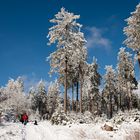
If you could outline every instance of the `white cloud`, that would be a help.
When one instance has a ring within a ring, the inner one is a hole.
[[[35,87],[36,88],[38,84],[38,83],[41,79],[37,77],[38,76],[34,73],[31,74],[33,75],[27,76],[28,75],[23,75],[22,77],[24,81],[24,84],[25,92],[28,92],[31,87]],[[45,81],[47,80],[42,79],[45,83],[45,85],[46,89],[47,89],[50,83],[51,82]]]
[[[109,39],[104,37],[103,34],[105,31],[104,29],[100,29],[95,27],[88,27],[86,28],[88,32],[87,42],[86,47],[89,48],[96,48],[94,47],[98,48],[96,47],[101,48],[101,47],[104,48],[106,50],[110,50],[112,42],[111,44],[111,41]]]

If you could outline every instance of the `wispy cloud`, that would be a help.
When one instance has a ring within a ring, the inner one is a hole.
[[[111,48],[111,44],[112,44],[111,40],[103,36],[103,34],[104,34],[106,30],[104,29],[100,29],[96,27],[87,27],[86,29],[88,34],[87,38],[87,42],[86,47],[89,48],[104,48],[106,50],[110,50]]]
[[[33,74],[26,76],[28,75],[23,75],[22,78],[24,81],[25,92],[28,92],[31,87],[32,87],[36,88],[38,84],[41,79],[40,78],[39,79],[35,73],[31,73]],[[46,90],[47,88],[48,90],[48,86],[50,85],[50,82],[43,79],[42,79],[45,83]]]

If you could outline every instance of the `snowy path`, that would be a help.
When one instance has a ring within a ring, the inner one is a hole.
[[[49,140],[53,140],[54,138],[54,133],[52,132],[52,128],[51,128],[47,125],[43,126],[45,125],[36,125],[30,124],[32,125],[27,125],[26,128],[27,133],[28,132],[26,136],[26,139],[29,140],[33,140],[31,139],[36,140],[47,140],[45,139]]]
[[[134,134],[130,133],[135,131],[134,130],[134,129],[140,132],[140,126],[139,122],[138,124],[133,123],[132,125],[127,123],[122,126],[119,131],[115,132],[115,131],[110,132],[104,131],[100,127],[104,124],[76,124],[64,126],[58,126],[52,125],[47,121],[42,121],[44,122],[39,122],[39,125],[35,125],[32,123],[31,122],[29,123],[25,126],[23,124],[19,123],[7,123],[3,125],[0,125],[0,140],[126,140],[125,137],[129,137],[129,139],[131,135],[131,139],[135,140],[139,140],[140,136],[139,135],[137,139],[135,139]],[[131,131],[130,129],[131,127]]]
[[[40,122],[40,124],[36,126],[32,124],[31,125],[27,125],[26,127],[26,131],[28,132],[26,136],[26,140],[77,140],[80,138],[76,139],[75,137],[75,133],[74,135],[73,129],[72,131],[68,126],[53,126],[48,122]]]
[[[45,122],[39,122],[39,125],[34,125],[33,123],[29,123],[25,126],[20,123],[15,123],[5,124],[5,126],[0,127],[0,140],[80,140],[91,140],[90,138],[87,138],[90,136],[86,136],[89,134],[85,134],[84,129],[85,128],[79,128],[82,126],[74,125],[74,127],[64,126],[56,126],[51,125],[48,121],[43,121]],[[92,140],[94,139],[93,138],[92,136]],[[87,128],[86,132],[88,130]],[[89,131],[90,133],[90,130]]]
[[[26,130],[24,125],[21,131],[22,139],[22,140],[26,140]]]

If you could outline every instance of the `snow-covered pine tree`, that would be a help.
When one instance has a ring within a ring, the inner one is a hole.
[[[58,72],[59,74],[63,74],[65,77],[65,85],[64,104],[64,110],[66,114],[67,108],[67,102],[66,104],[67,96],[67,76],[68,66],[67,68],[68,63],[69,63],[73,62],[75,67],[79,67],[80,62],[86,58],[86,53],[87,55],[86,49],[82,46],[84,46],[85,42],[84,36],[82,32],[80,32],[81,25],[75,21],[80,17],[79,15],[75,15],[72,13],[67,12],[64,8],[61,8],[61,11],[56,14],[54,19],[50,20],[50,22],[57,24],[49,29],[50,30],[48,35],[49,39],[49,44],[56,43],[58,48],[55,52],[51,54],[49,58],[50,58],[51,71],[49,72]]]
[[[9,100],[10,106],[16,110],[17,114],[21,113],[24,109],[25,111],[26,105],[26,99],[25,94],[23,90],[24,90],[23,81],[21,78],[22,77],[18,77],[16,81],[15,79],[15,81],[11,79],[11,83],[10,81],[7,86],[8,90],[7,93],[9,90],[10,95],[9,98],[10,96]]]
[[[109,107],[108,112],[109,110],[109,114],[106,115],[109,115],[109,118],[112,118],[113,114],[113,107],[112,103],[113,99],[114,96],[113,96],[116,92],[116,88],[115,84],[116,80],[116,75],[115,70],[111,67],[113,66],[105,66],[106,74],[104,76],[104,90],[103,88],[104,92],[104,96],[106,96]]]
[[[12,79],[9,80],[7,85],[6,86],[5,88],[4,86],[4,92],[6,96],[6,99],[2,104],[4,110],[2,111],[4,112],[8,115],[5,115],[8,117],[7,120],[11,120],[11,118],[16,116],[16,115],[21,113],[27,109],[26,98],[24,91],[24,87],[22,78],[20,77],[19,76],[16,80]],[[13,119],[15,119],[14,117]]]
[[[35,99],[36,111],[38,108],[39,113],[41,116],[42,118],[43,116],[46,112],[47,110],[47,105],[46,107],[47,103],[47,93],[46,95],[47,91],[46,93],[45,81],[41,80],[40,80],[37,86],[36,95],[35,94]]]
[[[23,78],[19,76],[15,82],[17,82],[18,89],[22,92],[24,92],[24,83]]]
[[[54,124],[58,125],[59,124],[66,125],[66,124],[69,120],[69,119],[65,113],[63,109],[62,100],[61,102],[61,97],[59,96],[57,96],[56,103],[57,101],[57,106],[54,112],[51,117],[51,120],[50,120],[52,124]]]
[[[50,119],[52,115],[55,111],[55,110],[58,106],[58,102],[57,102],[60,95],[59,85],[57,81],[57,80],[53,83],[51,82],[48,88],[47,97],[48,95],[47,105],[48,109],[47,109],[49,113],[49,115],[48,119]]]
[[[120,95],[119,100],[120,98],[120,106],[122,109],[122,106],[126,106],[127,104],[127,108],[130,109],[132,106],[131,98],[132,94],[132,89],[134,89],[137,85],[135,77],[134,68],[134,64],[132,59],[132,55],[128,52],[125,51],[125,48],[120,48],[120,50],[118,54],[118,58],[117,71],[117,90]],[[123,103],[125,105],[122,105],[122,101]]]
[[[136,6],[136,10],[130,14],[132,15],[127,19],[126,18],[127,25],[124,29],[124,33],[127,37],[127,38],[124,42],[125,45],[126,43],[126,46],[134,50],[137,54],[139,65],[140,67],[140,3]]]
[[[34,87],[32,86],[29,90],[27,97],[27,102],[30,114],[32,114],[32,116],[35,112],[36,111],[35,98],[36,91]]]
[[[0,89],[0,102],[1,103],[7,99],[7,95],[5,93],[5,89],[6,88],[2,87]],[[0,103],[0,109],[1,107],[2,109],[2,105]]]
[[[101,76],[98,71],[98,68],[97,59],[93,58],[93,63],[91,64],[87,64],[86,75],[85,73],[84,80],[84,84],[83,89],[85,96],[84,94],[84,98],[87,102],[87,98],[88,96],[88,105],[87,104],[87,103],[83,103],[87,105],[85,106],[88,106],[88,109],[89,111],[93,113],[95,111],[94,108],[95,108],[94,106],[98,107],[96,109],[97,113],[98,112],[98,108],[100,97],[99,92],[99,88],[101,81]]]
[[[98,71],[98,68],[97,59],[94,58],[93,61],[94,62],[90,65],[89,70],[89,77],[91,82],[90,91],[90,96],[92,104],[91,103],[92,107],[91,105],[91,111],[94,112],[94,108],[93,110],[94,107],[94,103],[95,104],[97,108],[96,109],[97,112],[99,112],[99,103],[101,99],[99,93],[99,87],[101,83],[101,76]]]
[[[2,111],[3,112],[5,108],[4,108],[3,104],[7,99],[7,97],[5,93],[5,88],[4,87],[0,87],[0,125],[2,121],[1,119],[2,115]]]
[[[105,88],[102,90],[101,97],[101,110],[102,114],[107,114],[108,113],[107,106],[107,101],[106,94],[107,92]]]
[[[90,107],[90,102],[88,92],[87,93],[85,89],[84,91],[85,87],[85,84],[82,85],[84,85],[83,88],[83,100],[82,98],[83,102],[83,112],[87,112],[85,111],[90,110],[89,105]],[[84,83],[85,83],[85,82],[84,81]]]

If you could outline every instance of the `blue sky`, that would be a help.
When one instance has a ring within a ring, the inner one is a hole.
[[[15,79],[19,76],[24,76],[26,84],[34,84],[41,78],[49,82],[56,77],[49,77],[48,73],[50,68],[48,62],[46,62],[46,58],[49,54],[55,50],[55,46],[47,46],[47,38],[48,28],[53,25],[49,22],[60,9],[61,7],[65,7],[68,11],[80,15],[79,23],[83,24],[82,30],[85,34],[85,37],[88,42],[87,44],[88,52],[88,62],[92,61],[93,56],[97,57],[100,67],[99,69],[102,75],[105,73],[104,66],[112,64],[115,67],[117,60],[117,55],[119,48],[123,46],[122,42],[126,38],[123,34],[123,27],[127,25],[124,19],[130,16],[130,12],[134,11],[136,6],[140,1],[138,0],[115,0],[117,1],[109,0],[46,0],[0,0],[0,86],[4,86],[7,82],[10,77]]]

